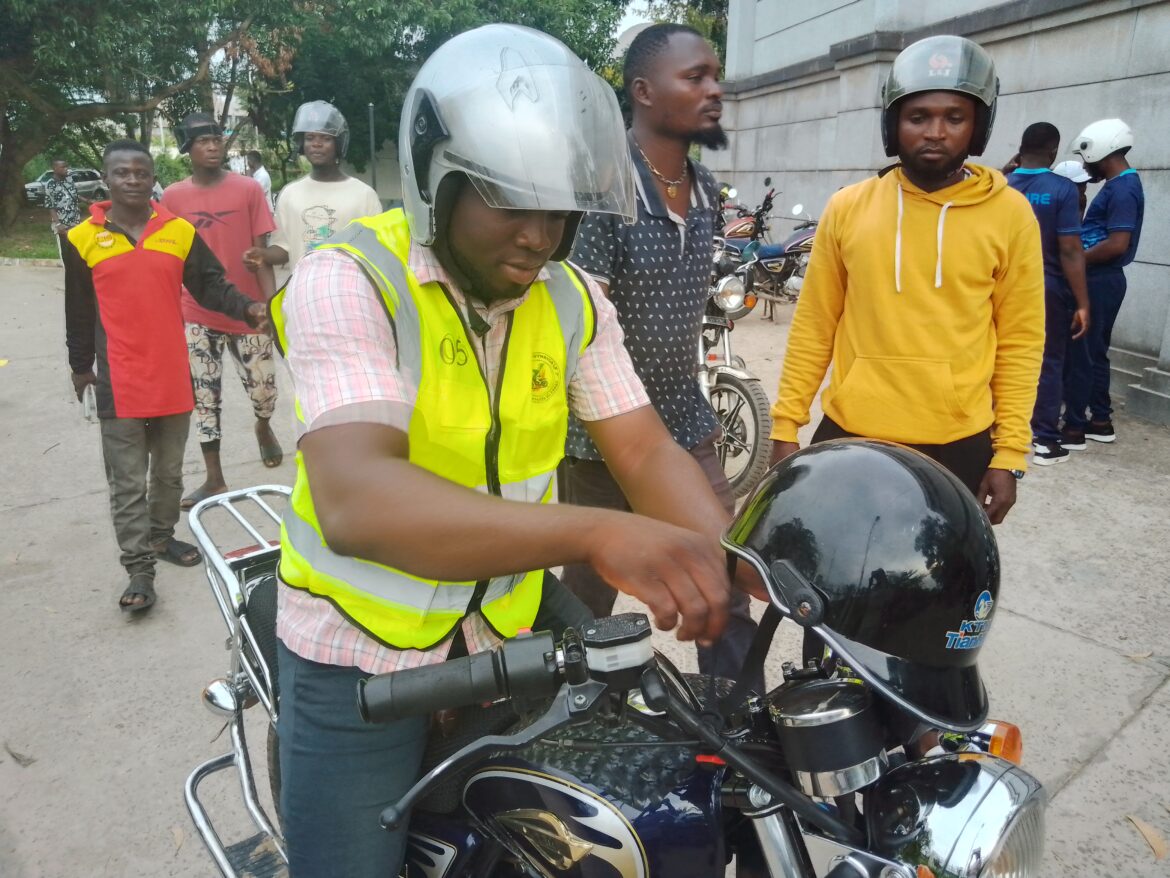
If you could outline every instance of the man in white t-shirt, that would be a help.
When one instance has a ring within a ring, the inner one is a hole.
[[[246,156],[248,173],[261,187],[270,208],[274,208],[274,200],[272,195],[271,178],[263,163],[263,159],[260,152],[256,150],[249,150]]]
[[[375,191],[364,183],[343,173],[340,164],[348,146],[349,132],[345,118],[335,107],[325,101],[314,101],[299,106],[294,121],[293,140],[312,168],[309,175],[282,188],[277,204],[275,218],[277,229],[270,237],[268,247],[253,247],[244,254],[245,263],[253,271],[262,265],[285,266],[290,271],[308,251],[357,218],[382,213],[382,205]]]

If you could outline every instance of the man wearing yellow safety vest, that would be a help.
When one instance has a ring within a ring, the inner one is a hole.
[[[698,466],[665,431],[631,365],[612,306],[587,276],[564,261],[584,210],[634,217],[634,177],[613,91],[560,42],[524,27],[491,25],[460,35],[439,48],[423,66],[404,101],[399,148],[405,208],[356,221],[304,258],[273,306],[273,320],[293,376],[301,427],[294,494],[283,524],[278,613],[280,705],[281,810],[293,877],[398,875],[405,836],[380,830],[377,817],[416,780],[427,730],[425,719],[364,726],[355,707],[355,683],[365,676],[435,663],[488,648],[528,627],[560,629],[588,614],[545,570],[564,563],[589,562],[614,588],[643,600],[662,629],[679,625],[677,637],[711,642],[726,623],[729,584],[717,537],[728,518]],[[548,504],[570,411],[584,422],[637,513]]]

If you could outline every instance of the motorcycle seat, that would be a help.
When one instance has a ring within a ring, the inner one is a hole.
[[[761,246],[758,254],[761,261],[765,261],[771,259],[781,258],[784,253],[784,244],[769,243]]]

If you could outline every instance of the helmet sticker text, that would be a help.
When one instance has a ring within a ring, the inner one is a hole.
[[[946,632],[946,649],[961,650],[977,649],[982,645],[990,626],[990,617],[994,604],[994,600],[988,590],[983,590],[976,600],[973,610],[974,619],[964,620],[960,623],[959,630]]]

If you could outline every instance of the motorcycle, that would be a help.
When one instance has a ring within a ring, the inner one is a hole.
[[[722,877],[733,858],[738,878],[1024,878],[1038,874],[1045,800],[1040,784],[1005,756],[1016,756],[1010,727],[992,722],[973,732],[938,734],[936,752],[914,753],[903,715],[874,683],[838,661],[784,666],[784,682],[762,697],[728,681],[683,674],[651,647],[649,620],[635,612],[567,629],[559,643],[547,631],[522,635],[489,652],[366,680],[354,707],[372,723],[474,704],[453,736],[432,740],[420,780],[380,818],[384,827],[399,827],[409,818],[407,878],[599,878]],[[271,503],[290,494],[284,486],[262,486],[209,497],[194,508],[190,523],[204,555],[209,582],[229,631],[230,673],[206,687],[204,701],[230,727],[231,751],[196,767],[186,782],[186,802],[199,834],[224,878],[285,874],[279,826],[261,807],[244,729],[245,712],[259,704],[270,724],[276,718],[275,593],[279,546],[260,532],[280,520]],[[200,784],[211,774],[234,768],[257,833],[225,847],[199,797]],[[767,584],[770,600],[753,653],[766,650],[779,622],[807,612],[779,578]],[[224,553],[204,525],[212,512],[244,526],[247,546]],[[277,803],[279,775],[270,725],[267,761]],[[760,519],[755,495],[739,520]]]
[[[775,191],[769,188],[759,207],[749,215],[742,215],[724,226],[723,237],[716,244],[716,261],[727,260],[751,266],[751,290],[754,295],[765,300],[765,316],[773,317],[775,304],[795,302],[799,296],[813,245],[818,221],[804,211],[804,205],[798,203],[791,208],[791,215],[799,220],[792,233],[780,244],[767,242]],[[769,184],[771,178],[765,178],[765,185]]]
[[[715,281],[706,305],[698,354],[699,358],[698,380],[704,396],[713,408],[720,427],[720,436],[716,441],[716,452],[736,499],[746,496],[756,485],[767,469],[771,453],[769,400],[758,379],[747,370],[745,360],[732,352],[731,335],[735,321],[750,311],[755,302],[750,292],[750,264],[724,267],[728,271]]]

